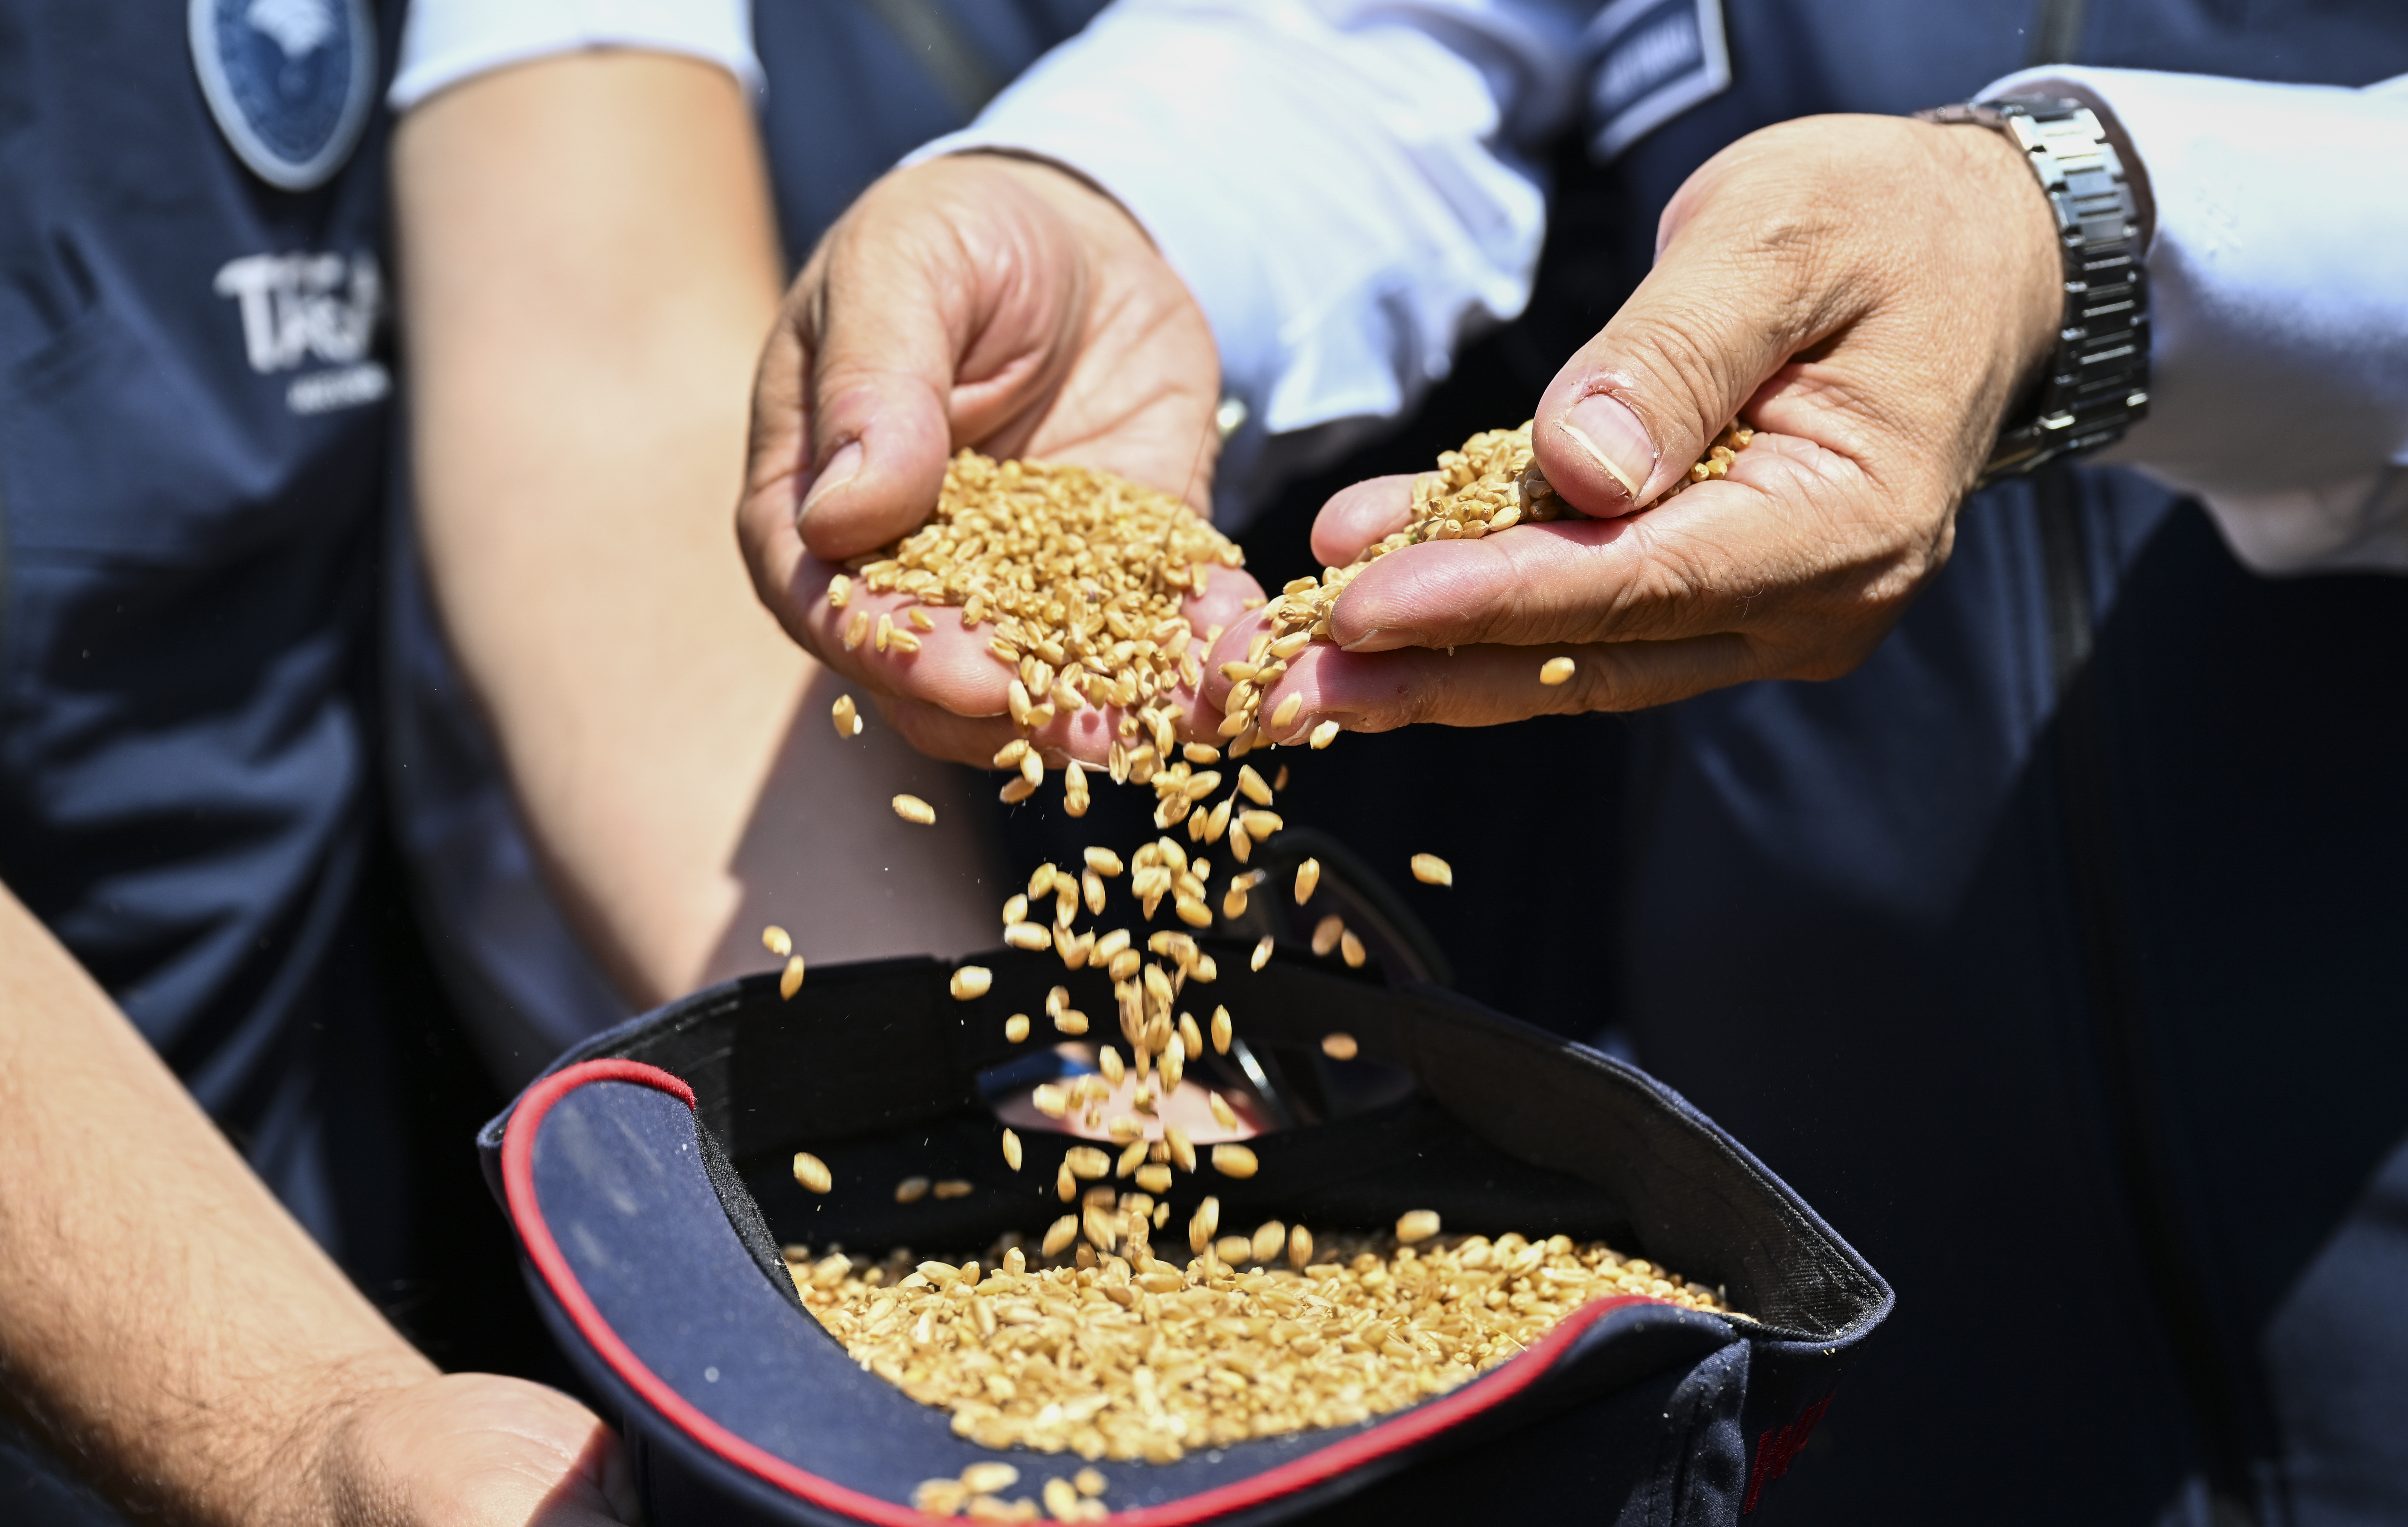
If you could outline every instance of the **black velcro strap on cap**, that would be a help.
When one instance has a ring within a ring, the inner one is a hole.
[[[772,1237],[753,1193],[747,1188],[715,1133],[697,1120],[695,1132],[704,1170],[719,1201],[747,1253],[781,1295],[788,1299],[798,1312],[804,1310],[800,1295],[786,1269],[778,1242]]]

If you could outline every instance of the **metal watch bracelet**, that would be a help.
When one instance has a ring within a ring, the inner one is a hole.
[[[1977,487],[2028,472],[2051,460],[2108,446],[2146,415],[2150,346],[2145,278],[2135,203],[2122,163],[2091,108],[2074,100],[2042,97],[2020,97],[1940,107],[1915,114],[1934,123],[1985,126],[2006,135],[2022,149],[2056,216],[2063,259],[2064,315],[2028,414],[2003,430],[1977,481]]]

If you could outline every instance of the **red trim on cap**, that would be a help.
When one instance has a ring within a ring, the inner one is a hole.
[[[652,1087],[695,1106],[694,1093],[682,1080],[655,1067],[622,1059],[579,1063],[538,1081],[523,1096],[506,1126],[501,1163],[509,1208],[527,1254],[573,1323],[607,1363],[638,1395],[706,1449],[806,1501],[889,1527],[924,1527],[929,1519],[912,1507],[868,1495],[810,1473],[728,1431],[653,1373],[624,1343],[586,1293],[548,1229],[534,1185],[532,1153],[544,1117],[565,1094],[588,1082],[620,1081]],[[1403,1412],[1398,1417],[1260,1474],[1160,1506],[1113,1514],[1109,1520],[1125,1527],[1184,1527],[1306,1489],[1431,1438],[1509,1400],[1541,1378],[1565,1349],[1592,1324],[1618,1307],[1660,1302],[1638,1295],[1618,1295],[1591,1302],[1573,1312],[1525,1352],[1453,1391]]]
[[[520,1108],[532,1107],[538,1120],[560,1097],[580,1085],[597,1080],[620,1080],[649,1086],[676,1097],[693,1110],[697,1103],[691,1087],[678,1077],[656,1066],[623,1059],[598,1059],[579,1063],[534,1082],[522,1100]]]

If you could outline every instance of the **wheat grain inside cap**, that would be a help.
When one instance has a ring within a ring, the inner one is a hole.
[[[1094,1234],[1070,1268],[1030,1269],[1016,1250],[1004,1252],[1002,1277],[982,1281],[977,1264],[910,1263],[902,1257],[862,1276],[841,1258],[791,1272],[808,1307],[860,1363],[922,1403],[952,1411],[954,1430],[978,1446],[1171,1463],[1193,1448],[1226,1444],[1386,1413],[1451,1389],[1526,1349],[1571,1309],[1604,1293],[1636,1293],[1702,1310],[1722,1307],[1713,1291],[1673,1283],[1643,1261],[1623,1262],[1601,1245],[1575,1246],[1568,1238],[1470,1237],[1459,1247],[1369,1242],[1312,1249],[1332,1260],[1318,1264],[1294,1231],[1283,1248],[1314,1291],[1283,1269],[1232,1278],[1231,1264],[1253,1261],[1261,1249],[1246,1234],[1196,1244],[1217,1226],[1190,1221],[1197,1263],[1188,1273],[1150,1258],[1142,1216],[1150,1204],[1158,1220],[1169,1206],[1102,1188],[1082,1207]],[[1045,1365],[1010,1366],[1010,1394],[981,1378],[1026,1350],[1028,1331],[1056,1317],[1072,1322],[1084,1372],[1068,1385]],[[1147,1378],[1186,1365],[1220,1365],[1240,1380],[1272,1374],[1284,1382],[1154,1386],[1155,1405],[1126,1405]],[[1356,1338],[1337,1363],[1314,1360],[1343,1332]],[[981,1516],[1029,1510],[988,1498]],[[1434,1323],[1421,1318],[1442,1299],[1449,1318]],[[1107,1301],[1136,1318],[1103,1320]],[[1184,1444],[1159,1429],[1168,1419]],[[942,1495],[956,1509],[967,1496]]]
[[[1274,1220],[1266,1222],[1254,1233],[1249,1247],[1252,1259],[1256,1262],[1267,1263],[1277,1260],[1287,1240],[1287,1227],[1281,1221]]]
[[[950,1518],[961,1514],[972,1498],[972,1492],[956,1478],[933,1478],[921,1482],[912,1491],[911,1504],[917,1511],[933,1518]]]
[[[980,1463],[965,1467],[959,1481],[975,1494],[991,1494],[1015,1485],[1021,1477],[1015,1465],[1000,1463]]]

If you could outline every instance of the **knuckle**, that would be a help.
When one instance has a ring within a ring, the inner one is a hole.
[[[1578,657],[1574,681],[1563,686],[1569,692],[1557,708],[1570,713],[1613,711],[1635,708],[1629,702],[1628,653],[1617,644],[1601,644],[1586,649]]]
[[[1613,352],[1640,364],[1670,396],[1649,400],[1676,407],[1685,406],[1690,418],[1685,421],[1702,436],[1722,422],[1705,423],[1706,417],[1720,410],[1722,398],[1736,392],[1742,384],[1727,335],[1736,321],[1723,301],[1684,293],[1680,306],[1670,309],[1654,308],[1618,321]],[[1658,449],[1678,452],[1679,443],[1658,439]]]

